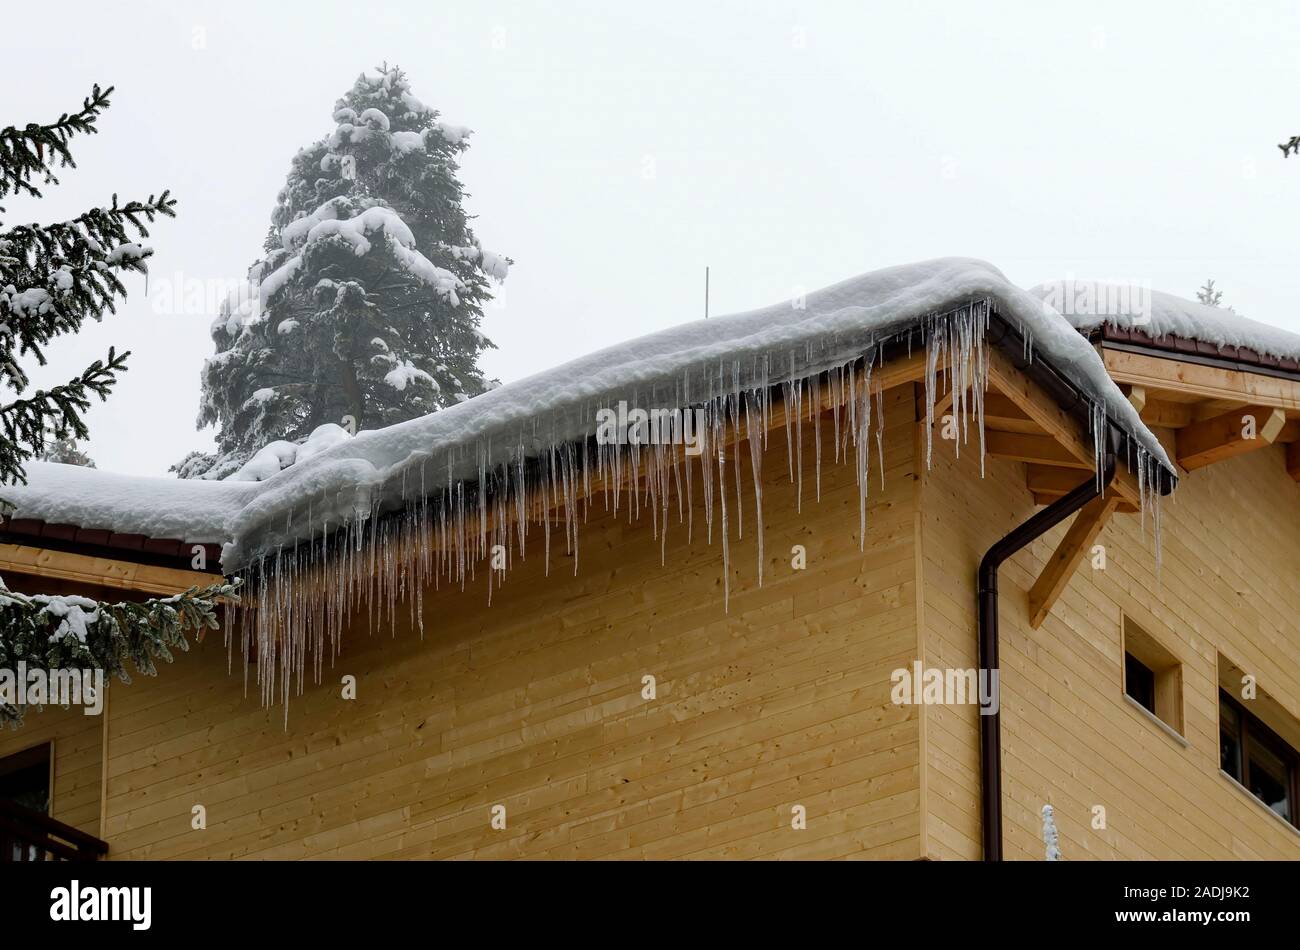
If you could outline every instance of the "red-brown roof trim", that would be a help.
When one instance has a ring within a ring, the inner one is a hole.
[[[1170,334],[1152,337],[1139,327],[1121,327],[1106,322],[1093,336],[1099,336],[1103,343],[1117,343],[1172,353],[1183,357],[1215,360],[1288,376],[1300,376],[1300,360],[1293,358],[1282,358],[1260,353],[1250,348],[1227,345],[1221,347],[1212,343],[1184,338]]]
[[[50,523],[35,519],[3,518],[0,522],[0,542],[28,545],[144,564],[190,570],[196,544],[178,539],[157,539],[135,534],[122,534],[103,529],[85,528],[69,524]],[[218,570],[222,546],[208,543],[199,545],[204,549],[208,570]]]

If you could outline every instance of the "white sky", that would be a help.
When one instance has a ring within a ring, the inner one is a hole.
[[[10,199],[5,222],[61,219],[118,194],[140,198],[168,186],[179,199],[178,218],[156,227],[149,296],[139,277],[120,312],[51,349],[56,365],[34,376],[45,385],[68,378],[113,345],[133,351],[131,366],[108,403],[92,411],[90,451],[101,468],[151,475],[212,439],[194,428],[201,362],[212,352],[205,305],[163,313],[164,293],[237,280],[261,251],[274,201],[295,150],[330,132],[333,104],[358,74],[384,60],[406,68],[416,96],[476,132],[461,171],[482,243],[516,259],[502,303],[488,311],[484,329],[501,349],[484,360],[485,371],[508,382],[594,349],[701,316],[704,266],[711,266],[713,314],[752,308],[882,266],[948,255],[986,258],[1022,286],[1065,276],[1137,280],[1188,297],[1210,276],[1239,313],[1300,332],[1300,271],[1293,265],[1300,197],[1300,158],[1283,160],[1276,144],[1300,132],[1295,38],[1300,35],[1300,5],[1263,3],[825,3],[765,2],[333,3],[26,3],[7,9],[0,125],[48,121],[77,106],[94,81],[118,87],[98,136],[77,141],[78,166],[39,203]]]

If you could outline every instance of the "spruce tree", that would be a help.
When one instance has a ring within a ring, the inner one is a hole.
[[[1223,295],[1221,290],[1215,288],[1213,279],[1208,279],[1204,285],[1197,292],[1197,298],[1200,303],[1217,307],[1221,305]]]
[[[77,332],[88,317],[98,320],[126,293],[121,277],[130,272],[145,273],[152,249],[139,243],[157,216],[173,217],[175,202],[166,191],[145,201],[120,202],[115,194],[107,207],[94,208],[73,219],[55,224],[6,226],[0,206],[0,382],[15,394],[11,400],[0,404],[0,497],[5,484],[26,483],[24,463],[44,452],[48,438],[67,441],[88,436],[83,417],[93,398],[106,399],[129,355],[111,350],[65,384],[26,395],[30,382],[19,361],[25,357],[46,364],[45,349],[55,336]],[[77,596],[26,595],[9,590],[0,579],[0,670],[14,671],[20,661],[33,669],[99,669],[127,681],[127,661],[152,674],[158,656],[169,660],[171,648],[187,648],[186,631],[202,632],[217,625],[215,598],[234,593],[228,584],[141,603],[103,604]],[[57,184],[56,170],[75,166],[68,144],[76,135],[94,133],[101,113],[109,107],[111,90],[95,87],[80,109],[50,124],[0,129],[0,199],[15,194],[40,199],[42,186]],[[0,721],[21,719],[22,707],[0,694]]]
[[[204,364],[199,427],[218,425],[216,456],[195,452],[173,468],[183,477],[223,478],[232,474],[259,449],[274,441],[300,443],[322,425],[343,425],[351,431],[386,426],[435,411],[479,394],[489,386],[477,364],[480,354],[492,344],[478,331],[484,302],[489,298],[489,279],[504,280],[510,260],[479,247],[462,204],[457,159],[467,147],[468,130],[441,121],[438,112],[416,99],[401,69],[381,67],[378,76],[361,75],[334,107],[334,131],[296,155],[272,216],[265,256],[250,268],[248,288],[229,299],[211,328],[217,354]]]

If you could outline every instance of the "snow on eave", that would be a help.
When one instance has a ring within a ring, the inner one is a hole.
[[[1300,360],[1300,334],[1244,317],[1225,307],[1216,307],[1148,288],[1141,284],[1068,278],[1038,284],[1027,292],[1048,304],[1079,330],[1089,333],[1105,325],[1142,332],[1154,339],[1170,337],[1210,344],[1220,349],[1246,349],[1264,356],[1288,360]]]
[[[623,398],[643,408],[688,404],[715,394],[704,387],[717,375],[726,388],[743,389],[819,372],[860,355],[879,342],[933,315],[985,300],[1029,339],[1036,353],[1105,410],[1108,416],[1172,473],[1165,450],[1109,376],[1099,356],[1069,322],[1008,281],[994,266],[974,259],[947,258],[870,272],[793,300],[744,313],[687,323],[620,344],[492,390],[467,402],[381,430],[371,430],[271,479],[234,521],[233,562],[240,563],[284,540],[275,529],[287,512],[315,498],[315,516],[337,522],[388,501],[458,479],[472,480],[481,467],[490,467],[512,453],[536,454],[546,445],[590,435],[593,412]],[[789,354],[788,366],[772,368]]]
[[[118,474],[81,466],[42,462],[29,462],[25,465],[27,485],[0,485],[0,498],[13,505],[12,518],[143,536],[154,539],[175,539],[194,544],[222,544],[230,539],[228,524],[230,514],[246,503],[256,485]]]
[[[1151,456],[1173,472],[1163,448],[1107,374],[1100,357],[1068,321],[1010,282],[992,265],[974,259],[947,258],[873,271],[807,295],[749,312],[686,323],[593,353],[426,416],[378,430],[369,430],[259,482],[192,482],[49,471],[67,466],[31,466],[28,488],[0,489],[19,505],[20,516],[81,524],[93,518],[112,530],[204,541],[217,537],[226,542],[222,565],[228,573],[246,566],[264,553],[404,502],[458,480],[472,481],[484,470],[512,457],[538,455],[546,446],[590,436],[596,411],[624,400],[643,409],[691,405],[728,391],[754,389],[820,373],[868,353],[885,340],[938,315],[985,302],[1020,331],[1041,358],[1098,405]]]

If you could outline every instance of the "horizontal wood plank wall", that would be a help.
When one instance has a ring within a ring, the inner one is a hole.
[[[1108,554],[1104,571],[1082,564],[1041,629],[1028,625],[1027,591],[1069,525],[1061,526],[1004,565],[1000,580],[1005,853],[1008,858],[1043,859],[1040,807],[1053,804],[1065,859],[1300,858],[1300,836],[1219,773],[1216,663],[1220,652],[1257,675],[1260,686],[1300,719],[1300,489],[1285,473],[1279,449],[1267,449],[1191,473],[1163,507],[1163,561],[1158,575],[1149,521],[1144,539],[1139,515],[1115,515],[1097,540]],[[921,494],[926,665],[975,667],[974,583],[977,564],[988,546],[1035,511],[1020,464],[990,459],[981,482],[976,450],[955,461],[951,446],[938,442]],[[926,853],[937,858],[979,858],[980,850],[977,716],[974,707],[926,707]],[[1183,663],[1186,749],[1128,703],[1122,693],[1121,622],[1126,612]],[[1093,829],[1094,805],[1105,808],[1105,829]]]
[[[825,422],[822,500],[814,501],[813,432],[804,426],[803,513],[796,514],[783,430],[773,431],[764,461],[765,583],[757,588],[752,483],[744,445],[744,541],[734,539],[735,484],[728,459],[728,507],[733,523],[730,613],[723,613],[719,539],[708,547],[699,509],[691,546],[673,514],[663,567],[649,521],[596,516],[580,530],[580,568],[553,549],[550,578],[543,577],[541,534],[531,528],[527,562],[516,564],[488,607],[483,577],[466,592],[442,590],[426,599],[424,640],[406,626],[368,636],[364,619],[346,638],[342,659],[292,704],[286,733],[280,708],[261,710],[254,685],[245,698],[238,655],[231,676],[219,637],[161,670],[159,678],[113,689],[106,827],[117,858],[917,858],[920,854],[917,710],[891,704],[889,674],[916,653],[913,395],[905,386],[887,396],[885,487],[873,467],[866,552],[857,546],[858,505],[853,466],[832,463],[830,419]],[[345,673],[358,677],[358,699],[344,702],[338,682]],[[507,829],[490,828],[490,807],[506,806]],[[791,830],[793,805],[807,808],[807,830]],[[642,676],[656,676],[658,699],[642,700]],[[792,570],[791,549],[806,545],[808,569]],[[190,830],[193,806],[206,809],[207,830]]]

